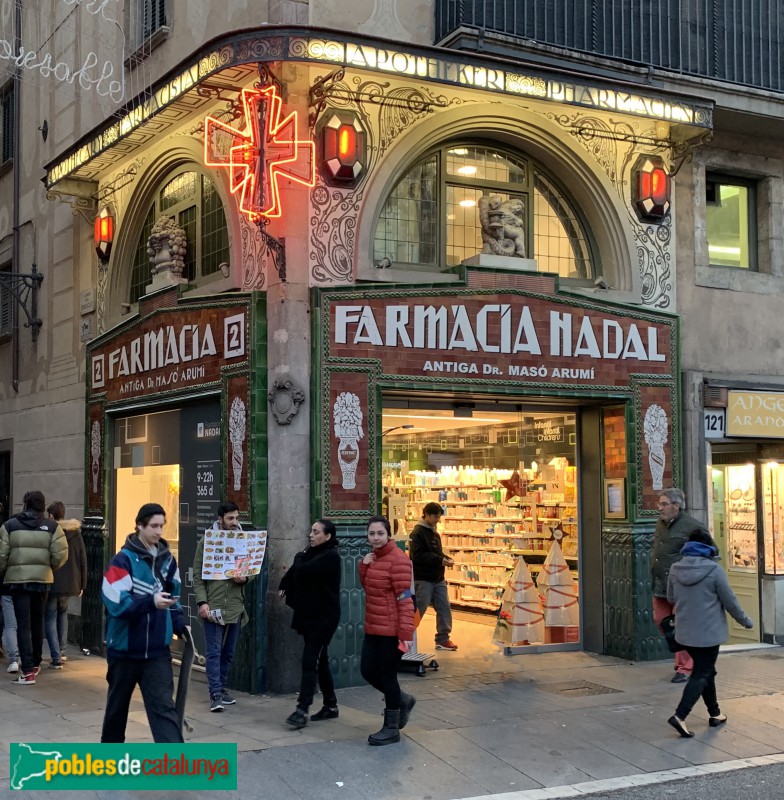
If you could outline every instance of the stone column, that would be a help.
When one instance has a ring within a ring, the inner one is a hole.
[[[686,495],[688,513],[704,522],[708,522],[708,496],[706,454],[703,413],[703,373],[687,369],[682,375],[682,390],[683,406],[682,413],[683,444],[682,448],[683,468],[683,489]]]
[[[268,413],[268,443],[269,475],[268,484],[269,576],[266,601],[267,631],[267,665],[270,691],[290,692],[299,687],[302,640],[290,627],[291,611],[278,596],[278,585],[295,554],[306,546],[311,523],[311,469],[310,419],[312,414],[311,393],[311,322],[308,277],[308,219],[309,189],[298,184],[283,182],[281,194],[283,216],[270,227],[270,234],[285,238],[286,280],[282,282],[270,259],[267,274],[267,333],[268,389],[277,381],[290,381],[305,394],[305,400],[288,424],[279,424],[272,413]],[[296,65],[282,65],[282,79],[287,86],[286,112],[300,110],[300,136],[306,136],[307,92],[295,92],[295,85],[306,87],[307,68],[298,76]]]

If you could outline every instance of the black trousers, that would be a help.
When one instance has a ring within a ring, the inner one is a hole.
[[[362,677],[371,685],[384,694],[386,708],[390,710],[401,709],[401,692],[397,675],[398,666],[403,654],[398,648],[398,641],[397,637],[365,634],[362,649],[360,666]]]
[[[302,672],[300,690],[297,707],[307,713],[310,706],[312,704],[317,682],[322,692],[324,706],[332,708],[337,707],[337,700],[334,687],[334,683],[329,666],[328,645],[306,636],[304,640],[304,645],[302,657]]]
[[[102,743],[123,743],[131,699],[136,686],[140,687],[149,724],[155,743],[183,743],[180,721],[173,700],[173,675],[170,657],[151,659],[136,659],[108,656],[107,681],[109,685],[101,738]]]
[[[716,671],[715,667],[719,651],[719,645],[711,647],[696,647],[686,646],[686,650],[692,658],[694,663],[693,669],[688,681],[684,688],[681,700],[676,710],[676,715],[680,720],[685,720],[701,696],[710,716],[720,716],[720,710],[717,697],[715,682]]]
[[[28,674],[41,665],[44,634],[44,627],[45,609],[48,592],[31,592],[20,590],[13,590],[12,596],[17,625],[18,644],[22,674]]]

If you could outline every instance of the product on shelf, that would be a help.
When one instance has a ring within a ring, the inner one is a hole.
[[[578,542],[578,523],[574,487],[576,476],[575,467],[546,465],[541,471],[446,466],[437,471],[412,470],[398,476],[393,472],[384,479],[389,495],[390,516],[395,517],[395,534],[405,537],[420,520],[422,507],[429,502],[438,502],[444,512],[439,527],[443,549],[455,562],[445,573],[451,604],[485,612],[497,610],[519,556],[525,556],[529,573],[537,583],[556,527],[563,534],[561,546],[572,570],[577,568]],[[506,483],[519,481],[525,494],[504,499]],[[566,570],[573,587],[573,575]]]
[[[498,622],[492,639],[500,644],[516,646],[529,644],[543,641],[545,632],[543,607],[540,596],[524,558],[521,556],[517,558],[515,569],[505,588]]]

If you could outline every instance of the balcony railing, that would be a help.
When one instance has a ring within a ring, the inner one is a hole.
[[[784,92],[784,66],[782,62],[784,11],[782,0],[436,0],[436,42],[441,41],[463,26],[554,46],[686,74]]]

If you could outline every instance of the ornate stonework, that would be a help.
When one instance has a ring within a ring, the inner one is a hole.
[[[580,113],[562,114],[548,112],[546,116],[567,130],[605,172],[628,212],[628,219],[634,234],[641,281],[641,296],[643,304],[661,309],[671,309],[674,305],[675,286],[672,271],[672,220],[669,214],[661,224],[655,225],[641,221],[633,211],[630,200],[630,172],[633,160],[644,145],[646,152],[660,155],[669,163],[671,154],[666,142],[656,139],[650,130],[650,123],[612,119],[606,120],[598,116]]]
[[[244,214],[237,214],[240,226],[242,261],[241,267],[242,271],[242,291],[259,291],[265,288],[268,262],[270,255],[269,249],[264,243],[257,224],[251,223]]]
[[[335,108],[352,108],[361,116],[368,136],[368,167],[357,187],[350,189],[330,188],[319,182],[311,192],[310,242],[311,281],[317,284],[342,283],[353,281],[355,256],[355,236],[356,222],[362,207],[367,176],[371,174],[385,153],[398,137],[427,115],[464,100],[436,93],[427,87],[401,86],[393,87],[391,83],[369,80],[354,76],[347,80],[342,70],[317,83],[316,110],[322,110],[328,105]]]

